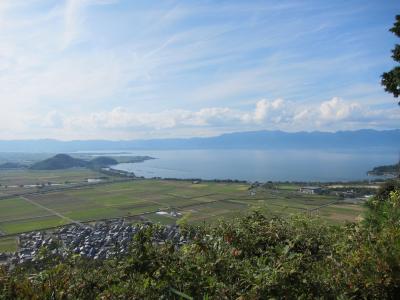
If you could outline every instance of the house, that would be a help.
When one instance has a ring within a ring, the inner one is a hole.
[[[301,187],[299,190],[299,192],[307,194],[317,194],[321,193],[322,189],[321,187],[315,186],[304,186],[306,187]]]

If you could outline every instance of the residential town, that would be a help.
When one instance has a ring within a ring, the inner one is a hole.
[[[114,256],[127,254],[129,243],[135,234],[151,225],[150,222],[139,224],[130,224],[121,218],[96,223],[92,226],[82,224],[76,224],[64,226],[52,232],[45,232],[37,231],[28,233],[24,233],[18,236],[19,250],[13,254],[0,253],[0,263],[14,265],[27,262],[34,262],[42,247],[46,247],[54,254],[65,256],[72,253],[94,259],[106,259]],[[155,243],[161,244],[167,241],[171,241],[178,246],[186,243],[185,237],[181,236],[179,228],[176,224],[172,226],[165,226],[156,231],[153,237]]]

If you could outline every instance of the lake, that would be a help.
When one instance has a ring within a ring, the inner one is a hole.
[[[286,150],[170,150],[158,151],[148,150],[144,151],[133,151],[129,154],[123,155],[147,155],[157,158],[140,163],[126,163],[115,166],[113,168],[126,171],[133,172],[138,176],[150,177],[177,178],[226,179],[234,179],[252,181],[346,181],[369,179],[366,172],[376,166],[395,163],[398,158],[398,152],[394,150],[360,152],[346,150],[340,151]]]

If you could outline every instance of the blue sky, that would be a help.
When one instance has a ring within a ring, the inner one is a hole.
[[[391,95],[385,93],[380,85],[380,74],[394,66],[390,52],[397,40],[388,30],[393,24],[395,15],[400,13],[400,1],[233,1],[187,1],[81,0],[0,0],[0,139],[42,138],[75,139],[120,139],[205,136],[237,131],[260,130],[310,131],[317,130],[330,131],[366,128],[387,129],[400,127],[400,109]]]

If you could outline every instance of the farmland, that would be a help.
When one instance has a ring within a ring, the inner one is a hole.
[[[57,185],[62,185],[86,182],[88,178],[95,178],[101,176],[102,174],[88,169],[78,168],[80,169],[58,170],[47,171],[31,170],[1,170],[0,183],[0,196],[5,196],[13,194],[31,191],[35,191],[37,189],[36,184],[47,184],[49,183]]]
[[[89,187],[12,198],[0,200],[0,231],[6,235],[10,235],[28,231],[50,228],[66,224],[73,220],[82,222],[119,217],[147,220],[166,224],[175,223],[180,216],[184,216],[188,221],[193,223],[212,222],[220,218],[227,218],[257,208],[267,214],[276,215],[284,215],[296,213],[307,213],[321,206],[335,202],[339,199],[335,196],[313,195],[298,193],[298,186],[291,184],[279,185],[273,189],[257,188],[254,193],[250,193],[248,184],[232,183],[203,182],[195,185],[190,181],[152,180],[135,180],[124,182],[107,184]],[[339,223],[355,220],[362,212],[362,206],[353,204],[339,203],[316,210],[321,217],[331,223]],[[172,216],[169,212],[175,212],[179,215]],[[157,211],[165,211],[162,215]]]

